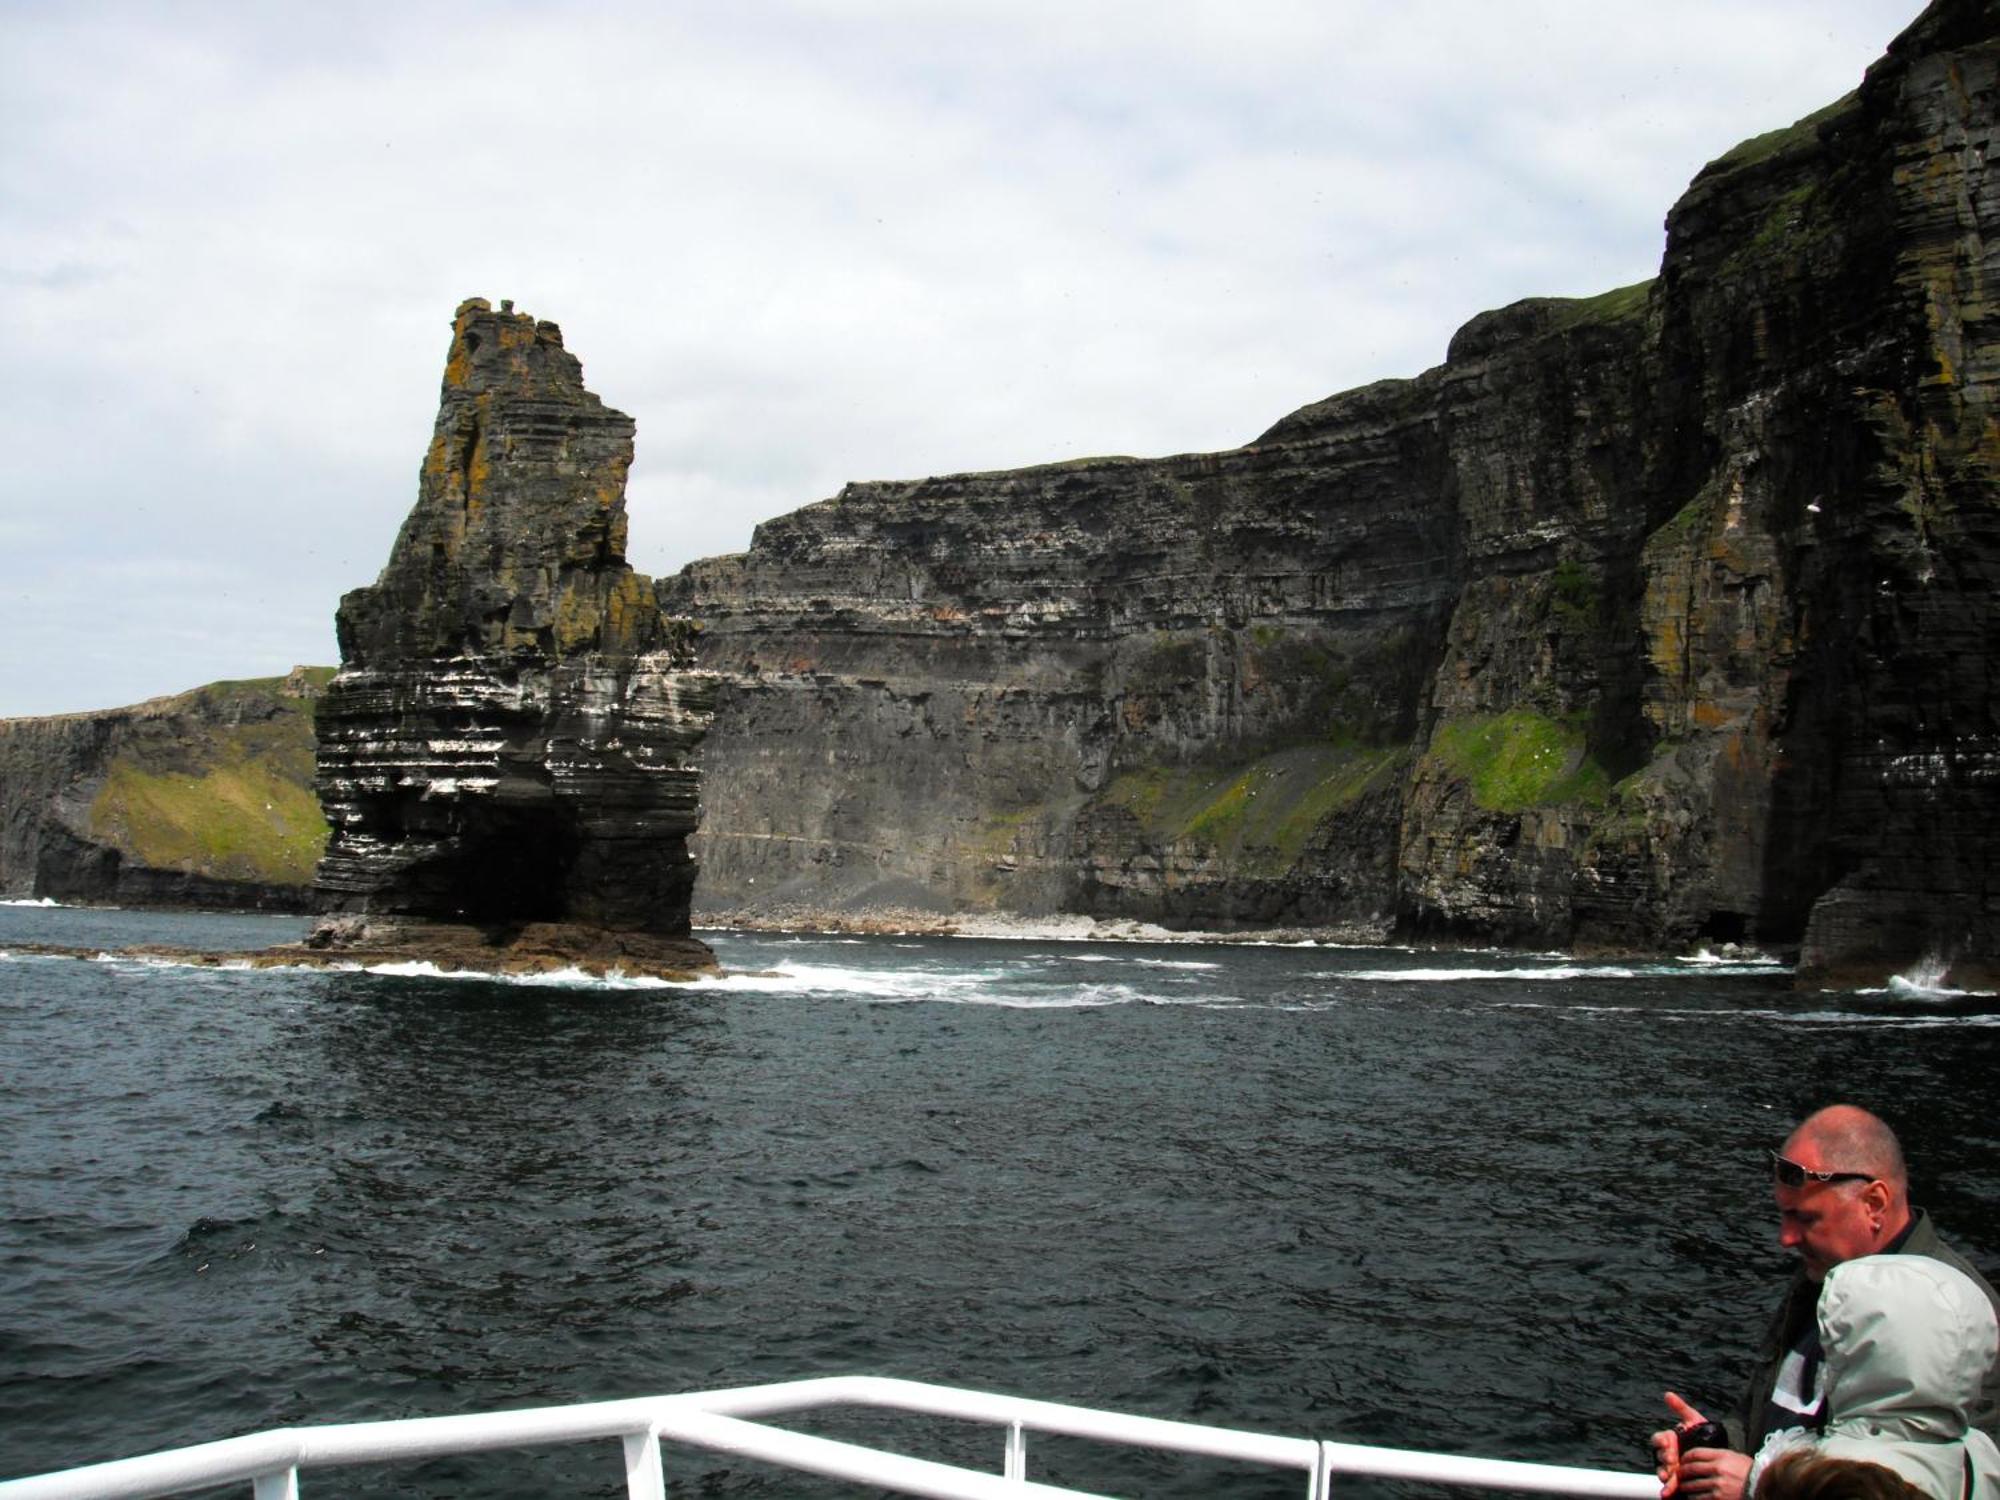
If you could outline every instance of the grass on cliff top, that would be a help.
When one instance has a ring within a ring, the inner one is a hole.
[[[1468,784],[1476,805],[1490,812],[1519,812],[1533,807],[1572,804],[1600,806],[1608,799],[1611,781],[1605,769],[1588,755],[1581,726],[1555,721],[1528,709],[1516,709],[1497,716],[1466,717],[1442,724],[1433,737],[1428,757]]]
[[[1609,323],[1641,316],[1647,311],[1655,277],[1589,297],[1547,299],[1554,328],[1567,329],[1590,323]]]
[[[175,707],[190,711],[224,709],[236,703],[278,707],[306,702],[292,690],[298,688],[315,697],[323,692],[337,672],[336,667],[299,667],[291,674],[258,678],[218,680],[170,697],[167,701]]]
[[[254,691],[279,696],[289,696],[286,691],[296,680],[314,691],[322,691],[338,673],[338,668],[331,666],[301,666],[290,674],[247,679],[224,679],[193,690],[197,693],[227,693],[233,691]]]
[[[1701,175],[1729,172],[1766,160],[1813,141],[1820,126],[1858,105],[1858,91],[1854,91],[1789,125],[1764,133],[1741,142],[1706,166]]]
[[[1145,768],[1118,775],[1102,794],[1103,802],[1127,810],[1138,820],[1148,841],[1162,846],[1185,840],[1207,845],[1251,875],[1280,875],[1297,865],[1320,823],[1393,775],[1402,762],[1401,751],[1326,744],[1287,748],[1234,767]]]

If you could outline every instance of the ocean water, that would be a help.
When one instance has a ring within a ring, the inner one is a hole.
[[[1838,1097],[1876,1106],[1902,1129],[1923,1201],[1976,1263],[2000,1264],[2000,1158],[1991,1101],[2000,1053],[2000,999],[1921,989],[1795,994],[1783,969],[1751,961],[1612,964],[1503,953],[708,934],[735,977],[682,988],[186,967],[11,955],[9,941],[257,947],[296,935],[299,921],[0,907],[0,1477],[285,1425],[450,1413],[847,1373],[898,1375],[1271,1432],[1639,1470],[1664,1386],[1724,1405],[1783,1275],[1762,1154],[1805,1109]],[[619,1446],[306,1473],[305,1495],[622,1495]],[[1299,1476],[1031,1438],[1030,1477],[1133,1496],[1298,1496]],[[856,1494],[744,1461],[669,1447],[670,1493],[706,1497]],[[1000,1436],[942,1424],[841,1417],[804,1425],[998,1471]]]

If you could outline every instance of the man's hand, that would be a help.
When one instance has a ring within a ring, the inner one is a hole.
[[[1698,1448],[1679,1456],[1678,1475],[1678,1494],[1686,1500],[1742,1500],[1752,1460],[1749,1455],[1721,1449]]]
[[[1650,1439],[1656,1462],[1656,1473],[1661,1482],[1661,1500],[1666,1500],[1675,1494],[1678,1480],[1678,1440],[1676,1431],[1670,1428],[1654,1432]]]
[[[1651,1439],[1656,1459],[1656,1472],[1662,1483],[1661,1500],[1677,1495],[1686,1500],[1742,1500],[1751,1461],[1749,1456],[1724,1449],[1696,1448],[1684,1453],[1679,1451],[1679,1428],[1705,1422],[1703,1415],[1675,1393],[1666,1392],[1665,1399],[1676,1420],[1676,1427],[1653,1433]]]

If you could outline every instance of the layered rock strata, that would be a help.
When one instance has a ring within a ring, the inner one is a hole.
[[[1800,949],[1808,975],[1880,973],[1932,957],[1975,975],[2000,948],[2000,731],[1992,688],[2000,534],[1994,295],[2000,200],[1985,162],[1995,143],[1996,12],[1972,0],[1938,0],[1895,42],[1853,96],[1708,166],[1673,209],[1659,278],[1594,299],[1530,301],[1472,320],[1437,369],[1307,406],[1238,451],[863,485],[759,528],[747,554],[695,564],[661,586],[666,606],[703,618],[702,662],[725,676],[711,765],[703,900],[715,912],[1076,911],[1200,926],[1304,924],[1477,940],[1662,949],[1730,939]]]
[[[663,940],[665,960],[698,959],[706,950],[686,938],[694,868],[686,843],[698,824],[696,750],[712,715],[712,679],[692,669],[691,626],[659,608],[651,581],[626,564],[625,480],[633,454],[633,421],[589,393],[556,325],[472,298],[457,310],[434,436],[422,468],[418,498],[375,585],[345,595],[336,617],[343,664],[318,708],[318,786],[332,834],[316,882],[326,909],[381,919],[426,919],[509,933],[552,923]],[[329,924],[324,943],[368,946],[398,922]]]

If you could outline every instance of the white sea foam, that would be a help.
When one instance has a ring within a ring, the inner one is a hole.
[[[1886,986],[1859,990],[1859,994],[1880,996],[1885,995],[1899,1000],[1933,1004],[1964,999],[2000,998],[2000,993],[1992,990],[1970,990],[1951,987],[1939,982],[1927,982],[1902,975],[1891,976]]]
[[[1914,989],[1933,990],[1941,988],[1949,972],[1949,962],[1940,955],[1931,952],[1891,981],[1900,980]]]
[[[936,988],[930,977],[920,972],[896,973],[820,965],[783,962],[767,971],[697,976],[690,987],[705,992],[844,995],[887,1000],[921,998],[923,991]]]
[[[687,987],[686,983],[648,975],[631,975],[615,969],[605,976],[596,976],[575,968],[564,968],[543,973],[508,976],[509,981],[528,987],[600,987],[615,990],[669,990]]]
[[[1884,993],[1905,999],[1921,1001],[1936,1001],[1965,998],[1969,992],[1945,985],[1939,980],[1918,979],[1899,974],[1891,977],[1884,989],[1867,991],[1863,993]]]
[[[686,984],[653,976],[631,975],[615,970],[600,976],[572,967],[533,973],[502,974],[476,970],[447,970],[429,962],[406,962],[363,965],[334,965],[343,972],[360,972],[387,977],[414,978],[499,984],[525,988],[599,989],[613,991],[685,989]]]
[[[1121,953],[1084,953],[1080,954],[1036,954],[1029,957],[1075,963],[1102,964],[1125,964],[1151,968],[1188,971],[1213,971],[1224,967],[1219,961],[1169,959],[1133,956]]]
[[[197,968],[202,966],[189,961],[118,950],[98,950],[87,954],[88,961],[116,967],[139,969]],[[86,956],[80,949],[76,956]]]
[[[1130,1003],[1153,998],[1127,986],[1113,985],[1007,992],[1005,975],[982,971],[876,970],[825,965],[784,963],[769,971],[698,976],[684,982],[615,972],[599,977],[574,968],[527,974],[497,974],[485,971],[444,969],[429,961],[279,965],[229,961],[218,964],[127,952],[107,951],[92,955],[97,962],[128,969],[196,969],[218,972],[364,973],[387,978],[474,982],[532,988],[594,989],[608,991],[689,991],[837,997],[884,1003],[984,1004],[1013,1008],[1075,1008]]]
[[[1465,1003],[1490,1004],[1491,984],[1502,983],[1515,995],[1539,989],[1544,999],[1509,1004],[1577,1015],[1610,1014],[1723,1021],[1738,1017],[1797,1026],[1904,1027],[1927,1025],[2000,1026],[2000,1015],[1967,1015],[1961,992],[1937,986],[1921,990],[1911,974],[1885,990],[1860,992],[1861,1005],[1850,1009],[1841,998],[1854,992],[1829,991],[1817,1009],[1662,1008],[1657,1003],[1619,1003],[1617,981],[1641,978],[1669,985],[1733,974],[1769,976],[1782,966],[1760,956],[1723,954],[1637,965],[1566,962],[1556,955],[1541,963],[1521,954],[1439,953],[1426,967],[1341,969],[1330,954],[1310,971],[1299,965],[1300,987],[1266,996],[1232,993],[1225,952],[1178,957],[1116,949],[1016,948],[1004,955],[966,952],[922,941],[867,947],[868,939],[835,940],[861,950],[842,963],[822,939],[775,937],[748,939],[735,971],[678,982],[618,974],[600,977],[573,970],[516,975],[444,970],[431,963],[349,964],[341,969],[403,980],[450,980],[609,994],[632,992],[786,997],[804,1003],[916,1004],[1057,1010],[1135,1006],[1213,1010],[1323,1011],[1418,997],[1440,1003],[1448,994]],[[82,952],[130,981],[159,968],[203,968],[219,984],[266,967],[245,957],[197,963],[137,951]],[[319,965],[286,965],[285,973],[324,973]],[[931,952],[916,962],[889,947]],[[1644,1002],[1669,998],[1673,991],[1649,992]],[[1080,962],[1099,966],[1087,971],[1067,967]],[[9,963],[31,955],[0,953]]]
[[[1503,1002],[1496,1008],[1512,1010],[1536,1010],[1583,1017],[1594,1015],[1642,1015],[1648,1019],[1682,1019],[1720,1026],[1747,1021],[1815,1026],[1846,1026],[1875,1029],[1922,1029],[1946,1026],[2000,1027],[2000,1015],[1946,1015],[1841,1009],[1787,1010],[1765,1007],[1747,1008],[1665,1007],[1649,1005],[1615,1005],[1524,1000]],[[1883,994],[1887,991],[1854,991],[1856,995]]]
[[[1782,960],[1754,952],[1735,952],[1715,953],[1704,948],[1694,954],[1681,956],[1674,961],[1682,965],[1726,972],[1780,969],[1784,967]]]
[[[694,981],[694,987],[704,992],[794,995],[804,998],[840,998],[890,1004],[927,1003],[1025,1009],[1079,1009],[1143,1003],[1172,1004],[1211,1001],[1213,997],[1163,996],[1133,985],[1114,982],[1046,986],[1017,971],[907,971],[841,968],[836,966],[786,963],[768,972],[711,975]]]
[[[1332,971],[1317,977],[1384,983],[1443,983],[1502,980],[1519,981],[1557,981],[1587,979],[1628,979],[1641,977],[1641,970],[1619,966],[1560,966],[1541,969],[1488,968],[1484,967],[1456,968]]]
[[[962,998],[952,1003],[988,1004],[1017,1009],[1085,1009],[1150,1002],[1156,1002],[1156,998],[1125,984],[1084,985],[1078,989],[1013,995],[990,995]]]
[[[91,955],[90,960],[123,970],[182,969],[213,973],[367,974],[390,978],[414,978],[496,984],[535,988],[583,988],[624,991],[684,988],[686,984],[650,976],[629,975],[616,971],[601,977],[573,967],[537,973],[503,974],[477,970],[449,970],[427,961],[367,964],[339,962],[324,964],[253,963],[247,959],[205,962],[125,951],[101,951]]]
[[[1994,995],[1992,991],[1970,991],[1947,984],[1950,968],[1950,961],[1939,955],[1931,953],[1902,973],[1891,977],[1885,988],[1860,992],[1874,994],[1888,994],[1899,999],[1924,1002],[1936,1002]]]
[[[0,906],[43,909],[56,908],[61,904],[50,898],[13,898],[0,900]]]
[[[1675,967],[1664,967],[1649,971],[1671,975],[1684,975],[1689,967],[1698,968],[1701,978],[1754,977],[1771,977],[1789,972],[1788,966],[1778,960],[1720,960],[1710,963],[1691,964],[1689,960],[1674,960]]]

